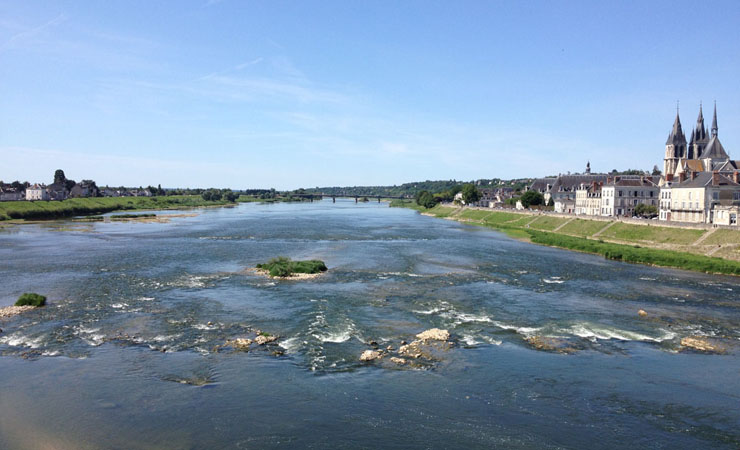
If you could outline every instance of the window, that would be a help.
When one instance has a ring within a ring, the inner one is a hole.
[[[712,193],[712,196],[713,200],[718,200],[719,198],[719,192],[716,191]]]
[[[622,197],[623,193],[624,192],[620,190],[618,193],[618,196],[621,197]]]
[[[730,225],[736,225],[737,223],[737,215],[734,213],[732,213],[731,212],[729,221]]]

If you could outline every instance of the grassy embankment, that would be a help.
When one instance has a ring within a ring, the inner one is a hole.
[[[62,201],[26,201],[4,202],[0,203],[0,221],[13,219],[34,220],[42,220],[85,215],[97,215],[120,210],[153,210],[176,209],[210,206],[221,206],[234,204],[226,200],[214,201],[206,201],[201,196],[193,195],[191,196],[135,197],[116,197],[82,198],[70,199]]]
[[[725,245],[736,252],[740,241],[740,231],[717,229],[702,242],[697,241],[711,230],[639,225],[618,222],[608,226],[611,222],[583,219],[575,219],[498,211],[472,210],[438,206],[427,210],[421,209],[424,213],[441,218],[447,217],[499,230],[517,238],[525,238],[534,243],[602,255],[607,259],[713,273],[740,275],[740,261],[700,254],[710,248]]]

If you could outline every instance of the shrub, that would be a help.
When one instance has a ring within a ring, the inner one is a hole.
[[[265,263],[255,266],[259,269],[267,270],[271,277],[287,277],[295,273],[317,274],[328,270],[324,262],[319,260],[293,261],[286,257],[276,257]]]
[[[35,293],[23,293],[18,299],[15,304],[15,306],[31,306],[40,307],[45,305],[46,301],[46,297]]]

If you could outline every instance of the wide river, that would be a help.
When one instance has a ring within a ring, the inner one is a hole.
[[[233,208],[205,209],[189,216],[177,211],[168,223],[86,223],[67,221],[0,228],[0,306],[11,305],[22,292],[38,292],[49,297],[48,306],[0,322],[0,449],[443,448],[627,448],[740,448],[740,279],[620,263],[593,256],[519,242],[496,232],[374,203],[329,200],[310,204],[244,205]],[[379,348],[394,347],[433,326],[450,331],[452,347],[402,365],[389,359],[361,363],[358,356],[375,342]],[[277,255],[326,261],[330,272],[314,280],[274,281],[244,270]],[[704,335],[724,345],[725,355],[681,350],[681,338]],[[280,337],[277,341],[245,350],[224,344],[234,338],[254,338],[258,329]],[[540,341],[556,348],[537,348]]]

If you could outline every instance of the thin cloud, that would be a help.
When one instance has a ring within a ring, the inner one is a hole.
[[[10,48],[16,43],[28,40],[41,33],[45,30],[60,24],[68,20],[68,18],[65,14],[61,14],[53,19],[41,25],[15,34],[7,41],[0,46],[0,51]]]

